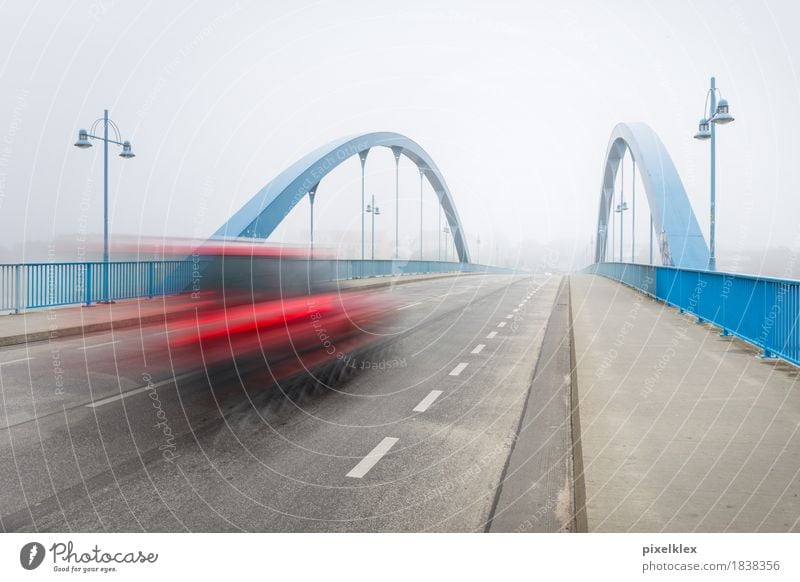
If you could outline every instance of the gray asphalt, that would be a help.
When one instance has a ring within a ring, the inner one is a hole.
[[[442,279],[402,285],[376,291],[394,298],[397,319],[382,329],[380,345],[361,357],[372,364],[368,370],[321,370],[318,381],[306,377],[276,387],[262,368],[207,379],[201,375],[170,381],[169,375],[152,373],[153,389],[147,389],[148,375],[166,356],[166,338],[158,326],[58,339],[0,349],[0,528],[5,531],[479,531],[485,530],[517,432],[560,278],[489,275]],[[425,411],[413,411],[433,390],[442,392]],[[382,444],[389,451],[366,467],[367,455]],[[103,399],[145,387],[129,396],[103,403]]]

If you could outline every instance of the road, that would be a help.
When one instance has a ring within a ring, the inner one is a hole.
[[[166,335],[159,325],[0,348],[0,527],[12,531],[483,531],[492,515],[498,489],[518,429],[547,324],[560,284],[560,277],[474,276],[407,283],[375,291],[392,297],[396,316],[377,348],[351,371],[328,388],[309,380],[276,387],[262,368],[208,379],[202,375],[173,378],[151,372],[166,353]]]

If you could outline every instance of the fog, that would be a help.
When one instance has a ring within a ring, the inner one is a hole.
[[[798,4],[791,2],[603,1],[557,2],[299,2],[113,2],[67,3],[48,0],[39,3],[7,2],[0,9],[0,262],[96,259],[96,242],[102,230],[102,148],[73,148],[79,128],[88,128],[107,108],[138,156],[131,160],[110,158],[110,226],[113,237],[206,237],[278,173],[307,152],[340,136],[372,131],[395,131],[416,140],[435,160],[453,193],[473,257],[484,262],[556,270],[577,268],[592,261],[603,161],[611,129],[620,121],[645,121],[660,135],[677,166],[704,234],[708,233],[709,147],[693,138],[712,74],[737,121],[718,130],[717,251],[719,269],[798,277],[800,190],[800,144]],[[322,181],[316,200],[316,240],[341,257],[356,257],[360,251],[360,167],[357,158],[348,160]],[[376,224],[376,256],[390,259],[394,250],[394,161],[390,150],[372,150],[366,169],[367,192],[383,210]],[[419,174],[407,159],[400,169],[400,257],[419,257]],[[308,239],[308,201],[303,199],[269,240],[304,245]],[[439,257],[438,210],[429,186],[423,193],[423,257]],[[648,260],[646,199],[642,189],[637,209],[636,260]]]

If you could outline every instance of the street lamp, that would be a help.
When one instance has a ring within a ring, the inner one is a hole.
[[[375,198],[373,194],[371,198],[372,203],[366,205],[366,212],[371,214],[372,241],[371,258],[374,262],[375,258],[375,217],[380,214],[380,208],[375,205]]]
[[[103,117],[94,121],[89,131],[80,128],[78,139],[74,145],[82,150],[93,146],[89,139],[102,140],[104,148],[104,242],[103,261],[104,265],[103,286],[103,303],[110,303],[109,298],[109,242],[108,219],[108,144],[112,143],[122,147],[122,152],[118,155],[124,159],[130,159],[135,157],[129,141],[122,141],[119,129],[116,124],[108,116],[108,110],[106,109]],[[94,135],[94,131],[102,121],[103,127],[103,136]],[[109,139],[109,126],[113,129],[116,139]]]
[[[710,78],[710,87],[707,93],[702,117],[698,125],[698,129],[693,138],[700,140],[710,140],[710,235],[708,271],[716,271],[715,234],[716,211],[715,206],[716,164],[716,148],[715,125],[720,124],[727,124],[734,121],[734,117],[730,114],[728,101],[721,96],[717,103],[717,89],[715,83],[715,77]]]
[[[449,240],[447,235],[449,235],[451,231],[450,230],[449,226],[446,225],[443,229],[444,234],[445,252],[445,262],[449,261],[448,260],[448,254]]]
[[[626,202],[623,201],[619,204],[617,204],[615,211],[620,214],[620,263],[624,262],[623,257],[623,215],[624,211],[628,210],[628,206]]]

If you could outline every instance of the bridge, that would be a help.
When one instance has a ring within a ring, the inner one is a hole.
[[[375,339],[370,350],[283,381],[267,366],[228,365],[225,369],[182,372],[156,365],[169,359],[175,314],[198,309],[190,290],[196,272],[191,259],[0,265],[0,308],[6,310],[0,346],[0,385],[3,394],[0,519],[4,531],[654,531],[797,531],[800,506],[797,495],[800,401],[795,385],[800,357],[800,282],[707,270],[709,250],[677,170],[659,136],[645,123],[622,123],[612,130],[600,184],[594,264],[570,275],[525,272],[474,263],[453,194],[431,156],[412,139],[389,131],[346,137],[312,151],[270,181],[215,231],[215,240],[245,239],[257,249],[297,204],[309,199],[309,260],[328,264],[328,277],[337,288],[384,299],[393,316],[367,330]],[[455,250],[455,260],[366,257],[364,169],[371,149],[391,148],[396,164],[413,163],[436,197]],[[361,162],[361,256],[332,260],[313,247],[314,200],[324,189],[326,176],[356,155]],[[638,220],[649,223],[646,260],[636,242],[636,183],[645,188]],[[625,232],[625,186],[631,186],[631,220]],[[630,236],[630,261],[626,261],[625,235]]]

